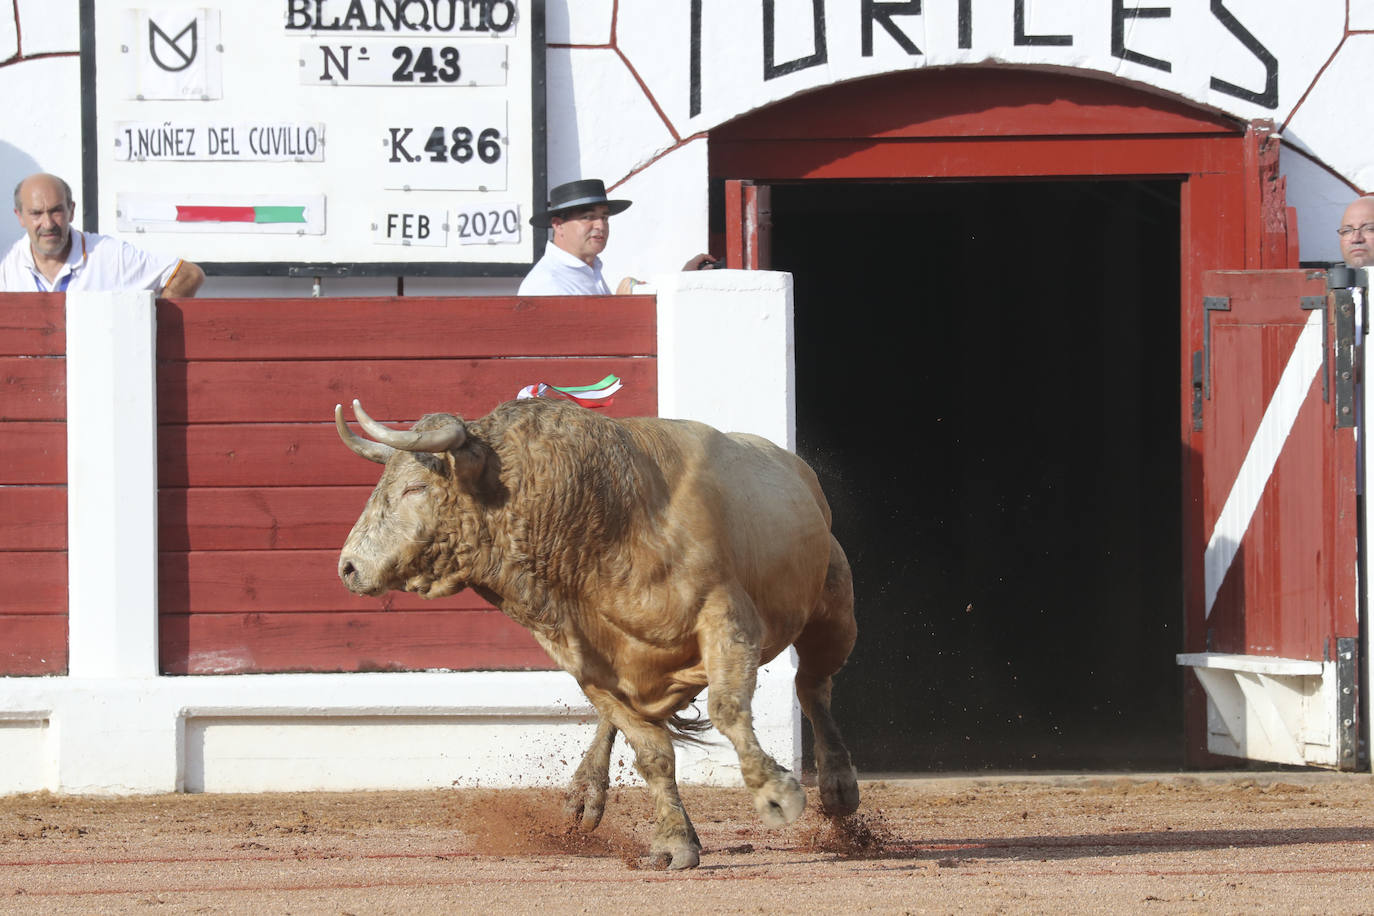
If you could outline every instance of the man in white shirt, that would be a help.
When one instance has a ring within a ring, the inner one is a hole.
[[[169,299],[194,297],[204,280],[204,272],[193,262],[152,254],[115,238],[73,229],[74,202],[69,184],[55,175],[35,174],[19,182],[14,193],[15,214],[27,235],[16,241],[0,263],[0,292],[49,292],[147,289]]]
[[[609,217],[627,209],[633,202],[626,200],[607,200],[604,183],[596,178],[561,184],[551,190],[548,210],[531,215],[530,224],[542,228],[553,228],[552,238],[543,255],[523,280],[518,291],[518,295],[609,295],[610,291],[602,275],[602,263],[599,256],[609,240]]]
[[[609,240],[609,217],[624,211],[633,203],[628,200],[607,200],[603,181],[597,179],[583,179],[556,186],[550,191],[548,209],[532,215],[529,221],[534,226],[553,230],[551,243],[520,285],[517,295],[607,295],[611,292],[602,275],[601,253]],[[683,270],[700,269],[704,266],[716,266],[716,261],[708,255],[701,254],[688,261]],[[617,286],[616,294],[629,294],[640,281],[628,276]]]

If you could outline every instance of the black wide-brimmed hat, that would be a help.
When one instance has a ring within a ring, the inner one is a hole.
[[[551,227],[551,219],[565,212],[584,207],[604,204],[608,206],[611,215],[617,214],[628,208],[632,202],[628,200],[607,200],[603,181],[596,179],[581,179],[556,186],[550,192],[547,210],[532,215],[529,220],[530,224],[537,227],[546,228]]]

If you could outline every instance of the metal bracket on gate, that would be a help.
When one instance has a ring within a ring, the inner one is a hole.
[[[1324,403],[1330,403],[1330,384],[1328,347],[1329,331],[1329,317],[1326,310],[1327,296],[1302,296],[1300,300],[1300,308],[1307,311],[1320,310],[1322,317],[1322,341],[1321,345],[1322,359],[1322,368],[1321,372],[1323,399]]]
[[[1204,338],[1202,351],[1193,353],[1193,400],[1192,409],[1193,431],[1201,431],[1203,427],[1203,400],[1211,400],[1211,353],[1212,331],[1210,313],[1214,311],[1230,311],[1230,297],[1206,296],[1203,299],[1204,317],[1203,334]]]
[[[1358,356],[1355,340],[1356,320],[1356,298],[1351,288],[1337,288],[1329,293],[1335,325],[1334,358],[1336,428],[1353,428],[1356,424],[1355,386],[1358,369],[1356,362]]]
[[[1203,382],[1203,398],[1211,400],[1211,365],[1210,360],[1212,332],[1210,317],[1210,311],[1230,311],[1230,297],[1206,296],[1203,298],[1204,316]]]
[[[1338,756],[1337,767],[1341,770],[1351,771],[1357,767],[1358,729],[1357,710],[1358,706],[1356,666],[1357,658],[1357,640],[1352,637],[1338,637],[1336,641],[1337,651],[1336,663],[1337,713],[1336,733]]]

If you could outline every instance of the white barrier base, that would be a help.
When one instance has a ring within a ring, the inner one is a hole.
[[[594,733],[594,713],[573,680],[561,672],[442,672],[158,677],[155,301],[148,292],[73,293],[67,297],[67,358],[70,677],[0,678],[0,795],[39,790],[106,794],[196,791],[359,790],[477,785],[503,787],[566,784]],[[658,275],[648,287],[658,293],[659,414],[697,419],[728,430],[755,431],[791,449],[795,437],[791,276],[766,272],[709,271]],[[761,670],[753,706],[756,731],[764,749],[795,771],[801,759],[800,711],[793,692],[795,660],[790,651]],[[678,748],[678,776],[683,783],[741,785],[735,750],[712,731],[705,745]],[[622,738],[618,742],[611,775],[620,783],[639,781]],[[716,372],[722,359],[734,367],[731,375]]]
[[[175,792],[238,792],[547,786],[566,785],[594,734],[596,715],[571,678],[560,672],[426,672],[414,673],[300,674],[122,679],[0,678],[0,795],[39,791],[79,794],[129,794]],[[765,748],[795,770],[790,659],[765,667],[756,697],[757,728]],[[684,784],[742,785],[734,749],[712,730],[705,745],[678,748],[678,777]],[[611,768],[613,785],[641,784],[628,748],[619,737]]]

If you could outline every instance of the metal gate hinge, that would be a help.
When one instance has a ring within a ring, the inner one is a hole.
[[[1346,771],[1356,770],[1358,763],[1358,744],[1359,726],[1358,717],[1357,640],[1352,637],[1338,637],[1336,641],[1337,655],[1335,667],[1337,695],[1336,699],[1337,707],[1336,740],[1337,746],[1337,768]]]
[[[1361,270],[1341,265],[1334,265],[1327,270],[1327,289],[1350,288],[1358,288],[1365,286],[1365,278]]]
[[[1333,361],[1334,367],[1335,428],[1354,428],[1356,424],[1356,380],[1358,356],[1355,337],[1356,321],[1356,298],[1353,289],[1341,288],[1331,290],[1328,295],[1331,302],[1330,316],[1334,322]]]
[[[1192,355],[1192,427],[1194,431],[1201,431],[1203,427],[1203,351],[1194,351]]]

